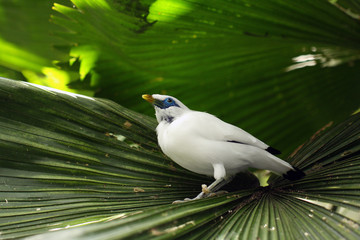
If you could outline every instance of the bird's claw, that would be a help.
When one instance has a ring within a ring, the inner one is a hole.
[[[208,197],[211,192],[207,189],[207,187],[204,183],[202,186],[202,192],[201,192],[194,198],[186,198],[183,200],[177,200],[173,202],[173,204],[182,203],[191,201],[201,199]],[[207,191],[208,193],[203,192],[207,190],[209,191]]]
[[[208,188],[206,184],[202,184],[201,188],[202,186],[202,192],[206,195],[211,193],[211,192]]]
[[[175,204],[187,202],[191,201],[205,198],[210,197],[217,196],[228,193],[227,191],[221,191],[213,192],[210,190],[208,188],[206,184],[202,184],[202,193],[201,191],[199,195],[194,198],[186,198],[183,200],[177,200],[172,203]]]
[[[194,200],[196,200],[196,198],[192,199],[190,198],[186,198],[183,200],[177,200],[172,202],[172,204],[175,204],[182,203]]]
[[[201,192],[197,197],[193,198],[186,198],[183,200],[177,200],[172,202],[172,204],[176,204],[181,203],[192,201],[205,198],[217,196],[228,193],[228,192],[223,190],[221,191],[214,192],[208,191],[208,193],[204,193],[204,191]],[[205,189],[207,189],[206,187]]]

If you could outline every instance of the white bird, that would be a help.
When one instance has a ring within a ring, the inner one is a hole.
[[[159,124],[156,129],[158,139],[158,143],[162,151],[175,162],[186,169],[199,174],[212,176],[216,179],[209,187],[202,185],[203,190],[196,198],[184,200],[193,200],[203,198],[218,190],[232,180],[234,175],[249,168],[267,169],[290,180],[296,180],[306,176],[302,171],[292,166],[288,163],[273,155],[281,152],[269,146],[245,131],[233,125],[227,123],[212,115],[205,112],[195,111],[191,110],[177,99],[171,96],[155,94],[152,95],[144,94],[142,98],[154,105],[156,118]]]

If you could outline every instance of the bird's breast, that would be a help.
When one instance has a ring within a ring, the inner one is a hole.
[[[176,126],[175,121],[170,124],[159,124],[158,129],[157,127],[158,141],[159,145],[164,153],[174,161],[181,166],[191,171],[201,174],[212,176],[213,172],[212,162],[206,157],[207,153],[203,150],[207,148],[203,146],[204,140],[200,138],[195,134],[190,133],[184,128]]]

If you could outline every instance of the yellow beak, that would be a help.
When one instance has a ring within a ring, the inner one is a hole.
[[[143,99],[151,103],[153,103],[155,100],[151,95],[147,94],[143,94],[142,97]]]

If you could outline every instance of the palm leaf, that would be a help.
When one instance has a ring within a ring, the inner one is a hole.
[[[0,10],[3,16],[0,20],[1,27],[0,30],[1,34],[0,38],[1,46],[0,65],[8,67],[20,71],[30,71],[41,72],[44,67],[52,67],[51,61],[55,59],[62,60],[67,59],[67,55],[53,48],[53,44],[57,44],[59,45],[66,44],[66,41],[52,35],[39,35],[33,33],[46,32],[52,28],[59,30],[59,26],[55,26],[48,21],[51,11],[52,2],[48,1],[40,0],[35,3],[18,1],[0,1]],[[64,4],[66,2],[60,1]]]
[[[1,199],[0,226],[2,239],[19,238],[34,235],[28,239],[119,239],[123,238],[160,239],[254,238],[269,239],[356,239],[360,237],[358,212],[360,208],[359,174],[360,114],[354,115],[344,122],[316,134],[290,157],[289,161],[305,170],[308,176],[294,183],[277,177],[269,179],[270,186],[240,190],[221,196],[180,204],[170,204],[174,200],[196,195],[200,185],[212,180],[184,170],[163,156],[156,144],[153,119],[127,109],[107,100],[86,97],[22,82],[1,79],[0,158]]]
[[[53,63],[65,62],[69,61],[69,57],[68,53],[71,47],[67,40],[53,34],[57,31],[65,31],[61,27],[54,24],[49,20],[51,14],[57,14],[52,9],[53,1],[43,0],[39,0],[35,2],[23,1],[12,1],[0,0],[0,11],[3,15],[0,19],[0,75],[4,77],[8,76],[17,79],[22,79],[47,86],[70,91],[75,91],[67,87],[68,83],[79,78],[79,74],[74,69],[68,68],[69,64],[62,64],[61,68]],[[67,0],[57,0],[58,3],[68,6],[72,6],[71,2]],[[89,93],[84,91],[76,91],[78,92]]]
[[[96,216],[109,216],[127,209],[132,209],[143,206],[152,206],[173,200],[173,189],[185,197],[194,184],[192,174],[184,175],[184,171],[175,166],[160,153],[156,144],[153,130],[154,124],[153,120],[120,107],[111,102],[74,95],[65,94],[20,82],[12,82],[1,78],[1,105],[1,168],[3,200],[2,205],[8,209],[1,211],[2,218],[1,223],[7,225],[9,221],[17,224],[15,230],[22,227],[26,229],[30,226],[36,224],[36,228],[42,227],[53,228],[52,224],[58,223],[71,214],[76,214],[72,218],[82,218],[91,212]],[[108,206],[116,202],[120,204],[114,209]],[[160,197],[156,194],[160,191],[168,192]],[[174,180],[174,179],[187,179],[188,183]],[[148,200],[139,204],[138,199]],[[31,234],[33,231],[27,231],[22,234]],[[3,233],[8,228],[1,227]],[[14,212],[13,208],[20,208]],[[192,193],[197,193],[193,188]],[[124,203],[127,207],[121,207]],[[23,216],[21,222],[19,216]]]
[[[125,1],[105,0],[93,1],[75,0],[71,2],[66,0],[57,0],[53,11],[50,6],[56,1],[41,0],[34,3],[27,1],[0,1],[0,9],[4,14],[0,21],[0,65],[5,66],[5,70],[0,70],[2,76],[18,77],[19,73],[8,73],[8,69],[20,71],[28,81],[69,91],[73,91],[114,100],[125,106],[143,113],[152,114],[152,110],[138,101],[138,95],[145,93],[168,93],[177,97],[193,108],[210,112],[249,131],[271,145],[281,149],[286,156],[307,137],[329,121],[340,122],[357,107],[359,87],[358,81],[359,47],[360,32],[358,23],[359,5],[356,0],[322,1],[299,0],[291,1],[267,0],[251,1],[243,0],[227,1],[157,0]]]
[[[295,1],[287,2],[275,0],[247,1],[243,0],[233,1],[180,1],[174,0],[140,1],[131,8],[126,1],[121,2],[122,9],[117,8],[117,1],[97,1],[96,4],[80,0],[73,0],[76,9],[55,4],[55,10],[65,16],[53,16],[53,22],[72,31],[58,34],[78,45],[72,49],[73,56],[85,59],[83,66],[83,78],[87,74],[94,74],[90,85],[99,91],[95,95],[112,99],[138,111],[152,114],[151,109],[138,102],[137,96],[144,93],[166,93],[176,96],[194,109],[206,110],[232,123],[239,125],[270,144],[282,150],[286,155],[330,119],[337,122],[342,120],[358,107],[357,103],[359,87],[357,75],[360,55],[359,48],[360,31],[358,21],[351,18],[333,4],[326,1]],[[358,5],[351,0],[350,9],[354,12],[360,9]],[[84,86],[90,83],[84,81]]]

